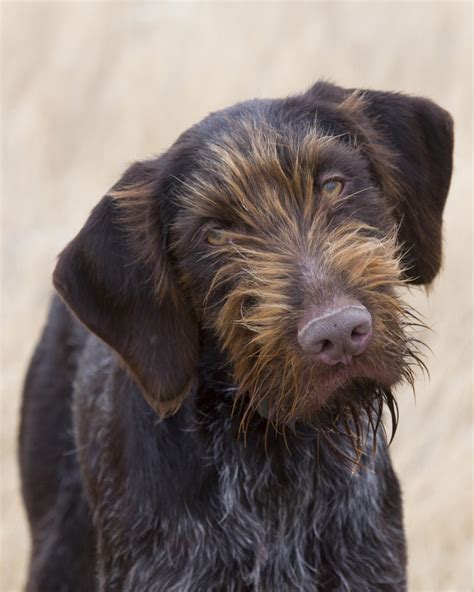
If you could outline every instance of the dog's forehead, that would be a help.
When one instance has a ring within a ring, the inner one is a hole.
[[[223,209],[234,216],[247,212],[257,204],[270,208],[281,207],[283,199],[291,198],[298,203],[313,199],[317,183],[325,176],[342,176],[354,179],[362,179],[367,173],[367,164],[349,132],[331,128],[316,111],[309,116],[295,119],[272,116],[272,110],[267,108],[221,112],[215,117],[216,121],[211,121],[199,152],[199,163],[183,184],[181,195],[182,203],[197,214],[206,217],[222,217]]]
[[[255,165],[255,169],[260,164],[279,161],[284,164],[285,159],[293,161],[300,156],[311,158],[324,156],[329,150],[329,143],[334,150],[337,146],[349,145],[352,141],[350,121],[337,108],[325,105],[304,110],[299,102],[289,107],[286,100],[255,100],[239,104],[219,112],[213,113],[202,122],[204,152],[207,159],[214,161],[225,153],[239,159],[239,163],[244,160]]]

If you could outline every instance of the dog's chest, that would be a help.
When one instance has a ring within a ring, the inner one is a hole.
[[[164,426],[142,407],[140,397],[138,411],[129,404],[130,394],[114,390],[113,397],[89,394],[76,407],[78,421],[82,416],[90,428],[78,430],[82,464],[94,515],[98,542],[98,569],[103,589],[151,592],[221,591],[244,590],[260,591],[369,590],[367,582],[399,583],[393,590],[402,590],[403,573],[396,555],[401,533],[397,515],[392,526],[383,514],[385,490],[384,473],[390,465],[383,449],[358,471],[310,438],[291,438],[276,445],[271,441],[236,438],[230,418],[206,427],[207,438],[202,436],[202,428],[179,413]],[[364,572],[355,568],[363,563]]]
[[[272,457],[248,449],[237,442],[230,446],[222,432],[210,447],[207,462],[214,465],[215,479],[204,504],[184,506],[172,516],[160,515],[157,520],[152,555],[144,549],[136,558],[128,576],[127,589],[168,590],[314,590],[322,574],[325,550],[320,541],[331,531],[345,529],[350,536],[349,513],[354,526],[358,521],[354,498],[354,488],[365,499],[370,499],[369,488],[373,488],[372,499],[377,504],[376,483],[358,477],[347,467],[331,474],[330,458],[318,459],[314,442],[305,442],[294,448],[291,455],[287,449]],[[338,544],[344,552],[345,542],[340,531]],[[141,581],[146,572],[147,581]]]

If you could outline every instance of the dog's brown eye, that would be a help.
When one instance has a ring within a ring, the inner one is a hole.
[[[212,245],[217,246],[221,246],[229,242],[230,238],[229,233],[222,230],[217,229],[213,229],[208,231],[206,235],[206,242]]]
[[[342,181],[335,179],[331,179],[323,183],[322,188],[322,193],[325,197],[332,198],[338,197],[342,192],[344,186]]]

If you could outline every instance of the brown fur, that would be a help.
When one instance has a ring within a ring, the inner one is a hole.
[[[249,109],[237,118],[232,110],[218,114],[215,130],[208,136],[192,128],[161,158],[132,166],[104,200],[103,210],[112,211],[113,222],[123,235],[118,261],[126,261],[123,278],[110,277],[111,285],[133,284],[135,319],[131,338],[119,336],[120,344],[136,362],[124,360],[143,386],[151,404],[162,414],[176,410],[197,381],[198,325],[216,335],[237,386],[237,398],[245,407],[243,426],[255,409],[266,415],[277,427],[299,420],[333,425],[323,415],[345,409],[360,423],[357,410],[370,414],[375,401],[388,401],[391,410],[395,409],[390,389],[402,379],[412,382],[412,367],[420,364],[419,345],[412,331],[420,322],[398,296],[398,288],[407,282],[429,282],[440,263],[440,213],[450,174],[450,161],[439,174],[435,161],[443,156],[440,150],[431,161],[426,158],[430,148],[421,141],[443,139],[442,149],[448,154],[452,142],[449,115],[426,100],[389,93],[347,90],[321,83],[309,90],[304,100],[331,104],[329,112],[312,111],[312,116],[283,119],[276,124],[265,110]],[[351,367],[336,371],[302,353],[294,335],[300,317],[312,306],[324,307],[348,298],[358,300],[371,312],[375,336],[366,354],[353,360]],[[139,362],[139,355],[156,363],[155,342],[166,326],[169,344],[176,344],[163,363],[163,377],[152,371],[152,362]],[[321,193],[322,179],[342,171],[353,188],[332,199]],[[217,225],[227,233],[227,243],[204,250],[205,234]],[[174,368],[169,361],[179,354],[181,339],[188,344],[186,362]],[[356,380],[363,399],[356,406],[346,395]],[[139,300],[146,300],[156,324],[150,327]],[[188,154],[200,154],[196,162],[185,170],[181,164]],[[81,262],[82,254],[71,245],[68,249]],[[120,300],[109,310],[118,312],[124,304]],[[292,98],[284,104],[291,110]]]
[[[81,589],[92,590],[95,572],[103,589],[199,589],[405,590],[406,562],[400,491],[381,432],[383,409],[388,408],[394,434],[399,416],[392,389],[403,380],[413,383],[413,366],[422,365],[415,331],[420,321],[401,298],[400,289],[406,283],[429,283],[439,269],[441,217],[451,173],[452,128],[449,115],[428,100],[374,91],[356,92],[320,82],[300,96],[274,101],[251,101],[212,115],[183,134],[162,157],[133,165],[98,204],[80,232],[60,254],[53,281],[63,300],[88,330],[77,323],[58,299],[54,300],[48,324],[32,363],[25,390],[21,454],[25,497],[35,542],[49,537],[51,556],[37,546],[32,557],[31,589],[79,588],[64,568],[66,555],[78,574],[86,573]],[[60,438],[51,413],[59,409],[66,422]],[[54,510],[56,520],[46,529],[44,519]],[[49,479],[37,470],[40,466],[54,469]],[[81,558],[77,540],[89,540]],[[91,511],[79,504],[86,494]],[[67,450],[78,449],[79,463]]]
[[[254,232],[250,235],[234,230],[232,242],[213,253],[217,257],[227,256],[227,262],[215,275],[207,296],[223,284],[234,285],[216,315],[210,309],[202,313],[204,317],[213,319],[212,324],[232,361],[240,395],[249,395],[251,409],[256,410],[265,402],[270,419],[278,425],[297,419],[314,417],[314,392],[320,398],[318,407],[326,406],[328,393],[345,384],[328,383],[326,368],[302,357],[293,339],[289,344],[288,335],[301,312],[293,306],[289,298],[292,278],[297,274],[304,277],[309,291],[318,291],[315,300],[321,302],[347,292],[356,296],[373,311],[375,337],[368,357],[371,378],[378,378],[381,382],[403,370],[403,376],[412,382],[411,364],[418,364],[417,349],[407,333],[412,321],[411,311],[395,296],[394,289],[402,284],[399,250],[395,225],[383,238],[375,228],[351,220],[331,229],[331,216],[352,194],[341,199],[322,201],[315,207],[315,163],[323,162],[331,151],[348,152],[334,136],[321,136],[315,128],[309,128],[303,139],[290,131],[285,139],[268,126],[263,129],[251,121],[244,128],[243,151],[234,139],[225,136],[219,145],[212,145],[210,152],[216,158],[207,164],[220,181],[216,188],[198,178],[189,184],[179,199],[194,215],[211,213],[222,198],[222,190],[231,206],[235,228],[244,227]],[[286,171],[280,150],[287,151],[287,161],[292,164]],[[310,263],[315,252],[321,254],[316,267]],[[186,222],[185,218],[180,220],[176,234]],[[270,239],[274,228],[278,239]],[[391,177],[388,171],[385,176],[388,185]],[[248,307],[246,303],[249,299],[256,303]],[[251,199],[255,195],[259,196],[258,202]]]
[[[240,396],[248,402],[243,418],[244,428],[252,412],[263,409],[275,426],[287,425],[295,420],[316,421],[317,412],[332,405],[331,393],[339,389],[343,401],[345,384],[352,372],[334,382],[325,367],[303,358],[291,333],[302,311],[293,306],[290,297],[295,274],[301,276],[312,297],[304,303],[329,301],[339,295],[352,294],[366,304],[373,314],[375,336],[369,353],[357,368],[359,376],[365,373],[382,385],[403,378],[413,383],[412,368],[420,364],[419,345],[410,330],[419,323],[415,314],[397,297],[397,289],[405,283],[395,217],[384,231],[355,220],[347,220],[335,227],[331,220],[355,194],[315,202],[315,169],[336,153],[339,158],[354,158],[353,147],[358,151],[369,150],[375,159],[375,166],[391,202],[395,204],[399,190],[389,148],[383,146],[375,130],[360,131],[350,148],[337,137],[321,134],[316,125],[308,128],[303,136],[289,128],[283,134],[265,123],[247,120],[235,135],[225,134],[208,146],[207,176],[196,175],[181,185],[175,199],[184,212],[174,226],[175,249],[180,250],[180,240],[188,241],[186,228],[194,217],[213,218],[222,203],[226,204],[225,216],[232,219],[231,242],[206,255],[211,258],[225,258],[226,263],[218,269],[207,292],[201,312],[202,319],[218,334],[221,345],[229,354]],[[115,199],[137,255],[148,261],[156,260],[158,238],[152,223],[154,184],[142,179],[138,184],[119,187],[108,193]],[[349,402],[344,409],[357,431],[362,431],[360,412],[371,416],[376,405],[379,419],[383,402],[388,402],[392,412],[393,432],[396,428],[396,408],[389,388],[375,391],[368,387],[367,399],[361,407]],[[160,258],[155,279],[155,291],[159,300],[168,292],[176,298],[176,290],[165,261]],[[360,116],[365,101],[361,93],[353,93],[338,106],[346,117]],[[233,287],[218,306],[209,304],[210,296],[225,285]],[[316,266],[311,262],[315,252],[320,254]],[[342,412],[338,402],[337,417]],[[315,407],[314,392],[319,400]]]

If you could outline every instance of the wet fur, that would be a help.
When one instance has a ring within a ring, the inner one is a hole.
[[[420,364],[416,314],[405,305],[399,291],[408,283],[428,284],[438,272],[441,258],[441,217],[451,174],[452,122],[448,114],[428,100],[374,91],[354,91],[319,82],[305,94],[277,101],[251,101],[212,115],[186,132],[162,157],[133,165],[97,206],[82,230],[61,254],[53,279],[62,301],[56,296],[25,385],[20,446],[23,493],[34,539],[27,590],[170,590],[295,590],[400,591],[406,588],[406,559],[400,491],[388,454],[381,413],[388,408],[395,429],[398,418],[393,389],[401,380],[413,382],[413,368]],[[296,323],[307,308],[347,297],[359,299],[372,313],[375,337],[368,351],[345,370],[336,374],[301,353],[296,340]],[[335,170],[344,173],[348,189],[339,199],[324,199],[320,180]],[[210,249],[204,236],[217,224],[228,232],[229,242]]]

